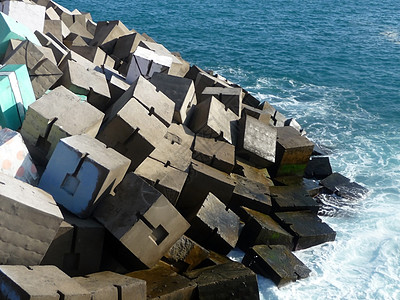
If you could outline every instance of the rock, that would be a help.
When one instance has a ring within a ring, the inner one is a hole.
[[[247,266],[258,274],[270,279],[279,287],[281,287],[291,282],[308,277],[311,270],[304,265],[290,250],[283,246],[279,245],[274,246],[262,245],[258,245],[249,249],[243,259],[243,264]]]

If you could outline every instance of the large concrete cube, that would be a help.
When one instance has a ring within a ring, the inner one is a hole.
[[[207,73],[204,71],[200,69],[199,69],[194,72],[195,73],[192,75],[196,77],[193,79],[195,83],[196,95],[197,99],[201,99],[202,92],[203,92],[206,87],[222,87],[231,88],[231,86],[225,81],[212,75]]]
[[[175,103],[174,115],[174,119],[177,123],[182,124],[186,122],[187,114],[193,106],[197,103],[193,81],[189,79],[170,75],[161,73],[155,73],[150,80],[153,85]]]
[[[66,57],[69,51],[69,49],[60,41],[53,35],[50,33],[44,34],[38,31],[35,31],[35,37],[37,37],[38,41],[41,41],[38,44],[48,48],[52,50],[53,53],[57,63],[58,64]]]
[[[240,125],[238,141],[237,154],[238,155],[256,164],[257,167],[267,167],[272,165],[275,161],[276,148],[277,130],[275,127],[265,124],[250,116],[244,115],[240,121]]]
[[[102,21],[97,23],[96,29],[94,35],[94,37],[89,45],[101,47],[106,53],[110,55],[112,54],[118,38],[124,35],[131,33],[127,27],[120,21]]]
[[[104,199],[99,205],[94,213],[95,218],[101,223],[137,258],[139,262],[148,267],[154,266],[157,262],[184,233],[189,227],[188,223],[162,194],[139,177],[132,173],[128,173],[122,182],[116,189],[114,197],[110,196]]]
[[[225,109],[229,109],[233,112],[239,117],[241,116],[242,104],[243,93],[241,88],[214,87],[206,87],[202,93],[202,98],[198,101],[200,102],[203,100],[208,99],[212,95],[225,105]]]
[[[21,130],[21,134],[34,157],[36,151],[36,158],[42,159],[49,159],[51,156],[60,139],[71,135],[86,134],[90,136],[95,137],[100,127],[104,114],[86,102],[82,102],[80,98],[62,86],[53,90],[48,94],[43,96],[29,107]]]
[[[42,32],[44,27],[45,14],[46,8],[42,6],[36,5],[35,4],[23,1],[3,1],[0,5],[1,11],[15,20],[19,23],[25,25],[32,32],[38,31]]]
[[[9,300],[14,299],[44,299],[55,300],[60,299],[83,300],[90,300],[91,298],[90,293],[73,279],[54,266],[35,266],[31,267],[19,266],[0,266],[0,282],[2,283],[0,286],[0,298]]]
[[[24,119],[29,105],[36,101],[27,69],[25,65],[7,65],[0,67],[0,126],[16,130],[20,128]]]
[[[41,188],[53,195],[54,199],[68,210],[78,216],[84,218],[90,216],[93,208],[101,198],[113,192],[114,188],[123,178],[130,164],[130,160],[93,138],[87,135],[74,135],[60,140],[41,178],[39,185]]]
[[[317,213],[319,208],[319,204],[310,196],[305,188],[301,185],[292,185],[288,186],[273,186],[269,188],[272,199],[273,205],[275,211],[290,211],[309,210]]]
[[[121,60],[128,60],[132,54],[133,53],[134,53],[138,46],[141,41],[146,40],[139,33],[135,32],[128,34],[122,36],[117,39],[113,52],[113,56],[116,57]]]
[[[236,138],[237,134],[236,125],[238,118],[232,111],[226,110],[224,105],[214,97],[211,97],[198,104],[195,108],[188,127],[194,132],[204,137],[213,138],[218,138],[232,144],[236,145]]]
[[[39,264],[56,234],[63,219],[62,214],[51,196],[43,191],[21,181],[0,173],[0,234],[1,238],[0,247],[0,264],[23,265],[29,266]]]

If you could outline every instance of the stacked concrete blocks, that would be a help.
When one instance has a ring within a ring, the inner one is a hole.
[[[93,138],[87,135],[74,135],[60,140],[40,180],[39,187],[53,195],[57,203],[63,206],[69,211],[82,218],[88,217],[100,199],[113,192],[114,189],[123,178],[130,164],[130,160]]]
[[[239,118],[241,117],[243,93],[241,88],[214,87],[206,87],[203,91],[201,101],[205,100],[211,96],[213,96],[225,105],[225,109],[229,109],[236,114]]]

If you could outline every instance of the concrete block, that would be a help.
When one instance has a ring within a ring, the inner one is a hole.
[[[244,94],[243,100],[242,103],[254,108],[258,108],[260,104],[260,101],[248,92],[249,91],[243,90]]]
[[[242,106],[242,88],[212,87],[207,87],[203,90],[201,99],[199,99],[199,103],[200,102],[207,99],[212,95],[225,105],[225,110],[230,109],[234,113],[240,118],[241,114]]]
[[[229,202],[236,184],[234,180],[227,174],[197,161],[192,161],[189,170],[189,174],[183,189],[177,203],[177,208],[185,218],[189,220],[194,217],[202,205],[207,196],[211,191],[217,198],[227,205]]]
[[[203,92],[206,87],[222,87],[231,88],[231,87],[227,82],[216,77],[200,69],[194,81],[195,83],[195,87],[197,100],[202,98],[201,96]],[[193,73],[197,73],[194,70]]]
[[[106,271],[92,274],[83,277],[75,277],[74,280],[91,293],[91,300],[146,300],[146,282],[143,280],[122,275],[113,272]]]
[[[57,63],[59,64],[65,57],[68,54],[69,50],[66,46],[61,43],[56,37],[49,32],[46,34],[41,33],[37,31],[36,30],[35,35],[40,42],[41,46],[47,47],[52,50],[53,53]]]
[[[52,87],[63,74],[63,73],[57,66],[54,60],[55,59],[52,52],[48,53],[46,48],[36,45],[29,41],[24,41],[18,45],[16,49],[9,54],[4,60],[4,64],[25,64],[28,70],[32,87],[34,92],[35,99],[42,97],[49,88]]]
[[[157,118],[135,99],[126,100],[122,96],[107,112],[103,126],[97,137],[101,141],[110,147],[114,148],[120,153],[132,160],[130,169],[133,170],[141,164],[150,154],[155,148],[158,143],[166,133],[167,129]]]
[[[270,279],[279,287],[281,287],[291,282],[301,279],[307,278],[312,271],[306,266],[288,249],[283,246],[278,246],[258,245],[249,249],[243,260],[243,264],[247,266],[258,274]]]
[[[195,297],[194,293],[196,285],[186,278],[173,271],[169,266],[161,262],[149,270],[138,271],[126,274],[128,276],[135,278],[141,279],[146,281],[147,293],[147,299],[151,300],[162,299],[194,299]]]
[[[274,127],[267,125],[252,117],[245,114],[240,120],[237,152],[237,155],[243,157],[243,158],[252,162],[258,167],[268,167],[275,163],[276,157],[276,147],[277,131]]]
[[[311,179],[312,178],[320,180],[325,178],[332,174],[332,168],[330,162],[329,157],[325,157],[315,156],[316,157],[311,157],[310,161],[308,163],[304,173],[304,177],[307,178]]]
[[[123,178],[130,164],[130,160],[93,138],[87,135],[77,135],[61,139],[53,153],[40,180],[39,186],[46,191],[52,194],[57,203],[58,203],[74,214],[82,218],[88,217],[99,200],[111,193]]]
[[[188,127],[195,133],[202,136],[210,138],[218,138],[234,145],[236,144],[237,129],[236,128],[238,117],[234,113],[229,110],[225,110],[224,105],[214,97],[212,97],[196,105]]]
[[[294,237],[280,226],[273,218],[266,214],[247,208],[243,208],[248,215],[248,219],[245,224],[239,238],[237,246],[244,251],[251,247],[255,245],[282,245],[290,249],[294,249]]]
[[[71,33],[67,26],[65,25],[63,21],[59,20],[45,20],[44,25],[43,33],[46,34],[49,32],[54,36],[61,41],[65,38]]]
[[[234,167],[235,163],[235,147],[232,145],[223,141],[219,141],[214,139],[210,139],[199,136],[197,136],[195,140],[193,151],[193,158],[203,163],[211,166],[219,170],[229,174],[231,173]]]
[[[108,77],[107,79],[108,85],[110,91],[111,101],[110,100],[111,105],[114,104],[117,99],[118,99],[129,89],[130,85],[126,83],[126,81],[119,76],[115,75],[112,75],[108,81]]]
[[[26,111],[29,105],[35,102],[35,97],[27,69],[25,65],[20,65],[14,64],[12,65],[7,65],[0,67],[0,125],[3,127],[7,127],[11,129],[16,130],[20,128],[25,118]]]
[[[106,53],[110,55],[112,54],[118,38],[125,35],[130,34],[129,29],[120,21],[101,21],[103,22],[98,22],[96,28],[95,33],[90,45],[95,46],[102,48]]]
[[[130,33],[122,36],[117,39],[112,55],[120,59],[121,60],[128,60],[130,57],[136,50],[140,42],[144,40],[144,39],[139,33],[135,32],[134,33]]]
[[[63,39],[63,44],[69,48],[71,48],[74,46],[87,46],[89,45],[88,41],[90,40],[75,33],[73,33],[71,32],[67,37]]]
[[[173,118],[177,123],[182,124],[186,122],[187,114],[191,110],[192,106],[197,104],[194,87],[193,81],[189,79],[170,75],[161,73],[154,73],[150,81],[153,85],[175,103],[174,116]]]
[[[336,236],[336,232],[319,218],[314,212],[308,211],[295,211],[291,212],[281,212],[275,213],[278,221],[283,228],[290,233],[296,237],[294,241],[295,242],[295,246],[293,250],[299,250],[304,249],[330,241],[334,241]]]
[[[0,266],[0,280],[2,284],[0,287],[0,295],[1,299],[54,299],[89,300],[91,299],[89,292],[79,284],[56,267],[54,266],[35,266],[31,267],[19,266]]]
[[[46,8],[42,6],[37,5],[24,1],[2,1],[2,12],[12,18],[19,23],[24,25],[32,32],[37,30],[41,32],[43,31],[45,15]]]
[[[211,193],[209,193],[203,203],[200,209],[196,215],[191,221],[191,226],[187,233],[188,236],[207,249],[209,249],[221,254],[226,255],[235,247],[239,237],[239,227],[240,219],[236,214],[229,210],[227,210],[225,204],[223,203]]]
[[[97,66],[102,66],[106,64],[108,57],[106,53],[98,47],[90,46],[77,46],[71,45],[70,49],[80,55],[87,59],[93,63]]]
[[[87,101],[95,107],[102,111],[106,109],[110,100],[110,93],[105,76],[101,73],[97,71],[86,68],[80,64],[72,60],[68,60],[60,67],[64,74],[57,83],[64,86],[71,91],[77,94],[87,95]]]
[[[305,136],[301,136],[297,130],[290,126],[283,127],[278,127],[277,130],[276,157],[276,165],[273,169],[277,177],[281,176],[292,175],[303,176],[306,167],[314,148],[314,143],[308,140]]]
[[[53,7],[48,7],[45,12],[45,21],[48,20],[61,20],[59,15],[57,13]],[[45,5],[41,5],[46,7],[47,7],[48,2],[46,5],[44,2],[43,4]],[[41,0],[37,0],[37,2],[35,3],[37,3]],[[43,0],[43,2],[47,1],[48,0]],[[40,5],[42,4],[38,4]]]
[[[234,173],[235,173],[253,181],[259,182],[264,185],[267,186],[273,186],[274,184],[268,171],[266,168],[257,168],[254,164],[239,157],[236,157],[236,164],[234,168]]]
[[[122,182],[116,189],[114,198],[110,196],[101,201],[94,213],[95,218],[107,228],[138,260],[142,264],[148,267],[154,266],[157,262],[184,233],[189,227],[188,223],[162,194],[139,177],[132,173],[128,173]]]
[[[21,135],[17,132],[6,128],[0,129],[0,171],[4,174],[14,177],[22,181],[30,184],[34,186],[37,184],[39,177],[35,165],[32,161],[32,159],[24,142]]]
[[[103,120],[104,114],[86,102],[80,100],[80,97],[61,86],[53,90],[48,94],[42,97],[29,106],[24,123],[21,129],[21,134],[25,141],[33,156],[39,160],[48,160],[51,156],[57,144],[60,139],[71,135],[86,134],[90,136],[95,137]]]
[[[86,23],[78,22],[80,21],[75,21],[76,20],[78,16],[74,16],[74,22],[71,26],[68,27],[72,34],[73,33],[74,33],[80,36],[89,42],[93,39],[94,36],[88,31],[86,27]]]
[[[202,72],[206,72],[196,65],[191,65],[187,73],[185,74],[184,78],[190,79],[194,81],[192,82],[195,82],[197,77],[198,73]]]
[[[15,39],[10,39],[9,42],[7,49],[5,53],[5,57],[6,57],[18,47],[18,45],[22,43],[23,41]]]
[[[141,75],[131,86],[131,88],[123,95],[122,99],[129,99],[134,98],[142,104],[147,110],[153,114],[163,123],[168,127],[171,123],[173,118],[175,104],[172,100],[168,98],[165,94],[158,90],[152,83],[147,80]],[[117,101],[122,101],[121,99]]]
[[[186,271],[190,271],[196,267],[206,259],[209,257],[210,252],[191,239],[184,235],[174,244],[164,256],[164,260],[168,263],[173,265],[180,273]]]
[[[347,199],[354,200],[358,199],[364,196],[368,193],[369,190],[355,182],[351,182],[348,178],[336,172],[323,179],[319,183],[329,191],[329,192],[334,193],[339,196]]]
[[[230,201],[228,207],[235,212],[239,211],[241,206],[253,209],[263,213],[267,214],[271,211],[272,205],[269,186],[267,186],[261,183],[244,177],[236,174],[230,175],[235,179],[236,185],[234,190]]]
[[[172,63],[172,58],[169,56],[161,55],[151,50],[138,46],[134,53],[132,54],[132,58],[129,67],[126,78],[127,82],[131,84],[137,80],[141,76],[142,76],[148,79],[152,77],[154,73],[168,73],[170,67]]]
[[[306,189],[302,186],[294,185],[289,186],[273,186],[269,188],[272,200],[273,206],[274,211],[290,211],[309,210],[317,213],[319,209],[319,205],[308,193]]]
[[[242,115],[245,114],[257,119],[265,124],[269,125],[274,126],[274,122],[273,118],[271,114],[267,112],[250,106],[245,104],[243,104],[242,107]]]
[[[159,191],[175,206],[182,189],[184,185],[188,174],[165,164],[149,157],[143,161],[135,171],[135,174],[140,176]]]
[[[232,260],[227,257],[227,256],[219,254],[213,251],[209,251],[209,255],[207,259],[204,260],[201,264],[196,267],[196,269],[200,269],[208,267],[210,267],[218,265],[232,262]]]
[[[0,264],[21,265],[34,265],[39,264],[46,252],[51,242],[56,234],[63,219],[62,214],[51,196],[41,190],[21,181],[4,174],[0,173],[1,190],[0,201],[0,235],[2,238],[0,244]]]
[[[227,263],[192,271],[185,274],[188,278],[192,279],[197,285],[198,299],[205,300],[213,300],[248,299],[259,299],[259,295],[257,277],[255,273],[240,263],[236,262]]]
[[[295,118],[288,118],[290,119],[286,119],[284,123],[284,126],[288,126],[292,127],[298,131],[301,135],[305,135],[306,133],[305,131],[297,121]]]

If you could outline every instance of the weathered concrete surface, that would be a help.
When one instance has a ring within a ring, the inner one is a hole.
[[[308,277],[311,270],[300,261],[290,250],[283,246],[278,245],[274,246],[262,245],[258,245],[249,249],[243,259],[243,264],[247,266],[255,272],[267,278],[270,278],[279,288],[291,282]]]
[[[368,191],[368,190],[355,182],[351,182],[348,178],[336,172],[323,179],[319,183],[332,193],[334,193],[339,196],[344,198],[351,199],[358,199],[364,196]]]
[[[35,266],[31,267],[19,266],[0,266],[0,298],[9,300],[14,299],[42,299],[55,300],[60,299],[83,300],[91,300],[90,293],[83,287],[67,275],[54,266]]]
[[[205,138],[197,135],[193,149],[193,158],[205,164],[212,166],[212,167],[229,174],[231,173],[234,167],[235,163],[235,147],[232,145],[223,141],[219,141],[214,139]]]
[[[189,271],[193,269],[209,257],[210,252],[191,239],[183,235],[169,250],[164,256],[164,258],[167,262],[171,264],[180,272]]]
[[[240,118],[242,109],[242,100],[243,96],[241,88],[213,87],[207,87],[203,90],[201,99],[199,99],[199,103],[200,102],[207,99],[211,96],[213,96],[219,100],[219,101],[225,105],[225,109],[229,109],[233,112]]]
[[[187,233],[188,236],[204,247],[218,253],[226,255],[235,247],[239,237],[239,226],[240,220],[238,216],[230,210],[226,210],[226,206],[216,197],[211,193],[209,193],[203,203],[196,215],[191,221],[191,226]]]
[[[136,169],[134,173],[140,176],[144,179],[151,185],[161,192],[173,205],[175,205],[187,178],[188,174],[172,167],[161,162],[148,157]]]
[[[211,138],[218,138],[234,145],[236,145],[236,140],[237,132],[236,125],[238,118],[234,113],[229,110],[225,110],[224,105],[214,97],[211,97],[196,105],[196,106],[188,126],[192,131],[204,137]]]
[[[277,132],[277,128],[265,124],[258,120],[248,115],[244,115],[239,122],[239,130],[238,143],[236,151],[237,155],[256,164],[259,167],[268,167],[275,163],[276,146]]]
[[[139,260],[148,267],[152,267],[184,233],[190,227],[186,221],[162,194],[139,177],[132,173],[128,173],[125,178],[117,188],[114,197],[110,196],[104,199],[100,203],[94,213],[95,218],[101,223]]]
[[[0,234],[1,238],[0,245],[0,264],[38,265],[42,259],[56,234],[63,219],[62,214],[51,196],[43,191],[28,184],[21,181],[0,173]]]
[[[336,232],[328,225],[321,220],[314,212],[308,211],[294,211],[292,212],[279,212],[275,214],[278,220],[282,227],[296,237],[295,242],[295,246],[294,250],[304,249],[320,244],[330,241],[334,241],[336,236]]]
[[[91,300],[146,300],[146,282],[143,280],[122,275],[113,272],[106,271],[102,272],[90,274],[84,277],[78,277],[72,278],[83,287],[91,293]]]
[[[94,37],[89,45],[101,47],[106,53],[110,55],[112,54],[118,38],[122,36],[130,33],[128,29],[121,21],[102,21],[97,23],[95,32]]]
[[[24,123],[21,129],[21,134],[33,156],[37,159],[41,160],[50,158],[60,139],[72,135],[86,134],[92,137],[95,137],[100,127],[104,114],[89,104],[82,101],[79,97],[68,90],[64,87],[58,87],[42,97],[29,106]]]
[[[317,213],[319,208],[318,204],[308,193],[303,186],[295,185],[290,186],[276,186],[270,187],[270,192],[273,204],[274,211],[290,211],[309,210]]]
[[[258,285],[255,273],[243,265],[237,262],[230,262],[197,270],[185,273],[185,275],[197,284],[198,299],[211,300],[219,300],[224,299],[228,300],[235,299],[259,299]]]
[[[138,271],[126,274],[128,276],[144,280],[146,281],[147,291],[147,299],[163,299],[167,300],[180,299],[194,299],[194,291],[196,287],[196,284],[191,282],[190,280],[176,273],[166,264],[162,262],[160,262],[149,270]]]
[[[294,245],[294,237],[280,226],[273,218],[266,214],[264,214],[254,210],[246,208],[242,208],[248,216],[248,221],[246,221],[245,225],[240,235],[238,243],[238,247],[244,251],[251,247],[255,245],[283,245],[289,249],[293,249]]]
[[[69,51],[69,49],[58,40],[55,36],[50,33],[44,34],[38,31],[35,31],[35,37],[41,43],[37,43],[52,50],[57,63],[58,64],[66,57]]]
[[[195,78],[191,78],[194,80],[197,100],[198,99],[202,99],[201,98],[202,93],[206,87],[222,87],[231,88],[231,87],[227,82],[212,75],[198,68],[197,70],[193,70],[192,76],[195,75]],[[186,77],[189,78],[191,77]]]
[[[53,153],[40,180],[39,186],[46,191],[53,195],[56,201],[68,210],[78,216],[83,218],[88,217],[99,200],[104,197],[113,192],[114,188],[120,183],[128,169],[130,164],[130,160],[90,136],[84,135],[77,135],[61,139]]]
[[[273,186],[274,184],[268,171],[266,168],[257,168],[254,163],[249,162],[244,159],[237,156],[236,159],[236,164],[233,172],[246,178],[260,183],[266,186]]]
[[[315,156],[316,157],[311,157],[311,159],[308,163],[304,173],[304,177],[312,179],[310,178],[318,179],[320,180],[325,178],[332,174],[332,168],[329,159],[329,157],[325,157]]]

